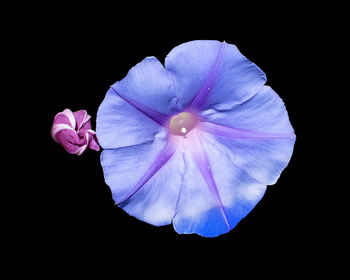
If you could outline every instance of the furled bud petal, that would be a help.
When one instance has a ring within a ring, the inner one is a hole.
[[[97,140],[95,131],[92,130],[91,127],[90,117],[85,110],[80,110],[73,113],[70,109],[66,109],[62,112],[60,112],[55,116],[52,128],[51,129],[51,135],[54,140],[58,143],[63,146],[68,153],[80,155],[88,148],[97,151],[100,149]]]

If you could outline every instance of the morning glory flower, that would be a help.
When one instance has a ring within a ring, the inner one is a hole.
[[[70,109],[65,109],[64,111],[56,114],[51,130],[51,135],[54,140],[62,146],[68,153],[80,155],[88,148],[93,149],[91,150],[99,151],[100,148],[98,144],[96,136],[96,132],[91,129],[91,116],[87,114],[87,110],[80,110],[73,113]]]
[[[111,86],[98,110],[96,131],[100,144],[104,149],[101,155],[101,162],[106,183],[111,189],[116,204],[131,215],[145,222],[158,226],[172,224],[178,233],[194,233],[208,237],[214,237],[230,231],[243,218],[250,212],[263,196],[267,186],[275,183],[291,158],[295,139],[295,135],[283,102],[273,89],[265,84],[266,76],[257,66],[241,54],[235,45],[214,41],[191,41],[175,47],[166,57],[164,66],[154,57],[147,57],[129,71],[125,78]]]

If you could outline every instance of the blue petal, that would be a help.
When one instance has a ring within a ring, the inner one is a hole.
[[[203,236],[210,237],[214,237],[227,232],[236,226],[239,221],[246,216],[259,201],[266,190],[266,186],[249,176],[234,164],[231,157],[227,156],[228,149],[224,146],[215,142],[216,141],[207,134],[204,138],[202,134],[201,141],[204,150],[208,158],[210,169],[213,175],[222,206],[220,205],[208,186],[196,164],[196,161],[192,153],[185,151],[185,173],[183,179],[183,183],[175,216],[173,220],[174,229],[179,233],[196,233]]]
[[[262,139],[258,140],[254,139],[234,139],[234,140],[221,137],[216,137],[216,141],[226,146],[231,152],[228,156],[230,156],[235,165],[250,176],[263,183],[269,185],[275,184],[281,173],[288,164],[290,160],[293,150],[295,139],[294,137],[281,139]]]
[[[236,165],[256,179],[265,184],[273,184],[276,182],[284,168],[287,166],[292,154],[295,141],[295,137],[294,132],[289,120],[288,115],[283,102],[275,92],[269,86],[264,86],[258,93],[244,103],[227,111],[218,111],[211,109],[201,113],[202,118],[206,120],[229,128],[242,129],[264,135],[261,139],[252,137],[250,138],[228,137],[217,136],[216,140],[229,148],[232,152],[232,159]],[[268,135],[271,135],[270,140]],[[281,137],[274,137],[276,135]]]
[[[293,129],[290,123],[287,111],[283,102],[276,92],[270,86],[264,86],[253,96],[245,102],[227,110],[221,110],[209,109],[201,112],[202,119],[222,125],[242,129],[258,132],[271,133],[294,133]]]
[[[183,157],[181,153],[176,153],[158,170],[149,175],[144,182],[136,191],[132,191],[156,161],[157,164],[157,158],[167,146],[165,139],[158,139],[152,143],[150,143],[111,150],[103,150],[101,157],[101,163],[103,167],[106,184],[111,188],[113,198],[118,206],[134,217],[146,222],[157,226],[170,224],[175,212],[177,202],[182,181],[182,175],[184,171]]]
[[[256,93],[266,82],[266,76],[259,68],[240,53],[236,46],[224,43],[226,44],[215,75],[215,79],[206,103],[203,108],[214,107],[217,109],[225,109],[244,102]],[[192,41],[180,45],[174,48],[167,56],[165,62],[165,68],[172,74],[177,93],[179,97],[178,104],[179,110],[182,110],[189,105],[201,88],[216,62],[223,43],[216,41]]]
[[[107,93],[97,112],[96,129],[97,136],[100,144],[104,149],[110,149],[139,144],[153,141],[156,136],[158,137],[165,136],[166,132],[164,128],[116,94],[111,88]]]
[[[119,82],[115,83],[113,86],[119,94],[127,99],[134,101],[142,105],[169,116],[176,111],[176,105],[177,97],[171,75],[166,71],[161,63],[154,57],[148,57],[132,68],[130,70],[125,78]]]

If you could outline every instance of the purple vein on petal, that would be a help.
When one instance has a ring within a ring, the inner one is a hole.
[[[111,86],[111,88],[117,95],[128,103],[135,108],[145,115],[150,118],[157,123],[162,126],[166,126],[169,117],[166,115],[156,111],[148,107],[138,103],[125,97],[119,93],[116,89]]]
[[[174,142],[170,136],[166,144],[155,160],[133,188],[131,190],[128,194],[117,202],[118,204],[126,202],[132,196],[147,183],[147,181],[153,177],[170,159],[176,151],[177,147],[177,143]]]
[[[226,214],[214,179],[208,159],[205,150],[204,150],[197,134],[193,134],[193,141],[190,147],[192,153],[194,157],[196,163],[210,191],[213,196],[215,201],[217,204],[225,222],[229,230],[231,228],[227,219],[227,215]]]
[[[205,102],[212,88],[215,81],[216,75],[219,68],[223,53],[226,44],[227,43],[223,42],[220,49],[215,61],[204,83],[199,91],[192,101],[188,108],[190,110],[199,110],[201,107]]]
[[[229,127],[222,125],[210,122],[200,122],[200,128],[201,130],[215,135],[218,136],[229,138],[252,139],[267,139],[265,140],[272,139],[276,139],[291,138],[295,137],[295,133],[269,133],[257,132]]]

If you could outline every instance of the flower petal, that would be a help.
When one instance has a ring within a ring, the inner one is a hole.
[[[269,86],[264,86],[258,93],[244,103],[230,110],[224,111],[208,110],[202,113],[201,118],[213,123],[206,124],[204,121],[201,125],[203,129],[216,135],[216,140],[229,148],[232,152],[232,156],[235,163],[243,170],[264,184],[274,184],[279,177],[283,169],[287,166],[292,154],[295,141],[295,137],[294,132],[289,120],[288,115],[283,102],[273,90]]]
[[[104,172],[105,180],[111,189],[113,197],[116,203],[128,213],[136,218],[157,226],[171,223],[175,210],[182,179],[181,173],[183,173],[183,159],[181,153],[174,153],[176,147],[171,143],[166,143],[166,139],[158,139],[154,142],[111,150],[103,150],[101,157],[101,162]]]
[[[69,117],[66,113],[62,112],[58,112],[60,113],[57,113],[54,119],[54,121],[53,125],[59,124],[63,124],[68,126],[72,128],[73,129],[75,128],[71,126],[73,125],[72,124],[71,121]],[[68,110],[70,109],[65,109]]]
[[[56,121],[69,124],[74,130],[76,126],[76,121],[73,113],[70,109],[66,109],[63,111],[58,113],[55,118],[54,122]],[[62,119],[59,118],[63,115],[69,120],[69,123],[68,123]]]
[[[199,41],[186,42],[174,48],[167,56],[165,62],[165,68],[172,74],[177,93],[179,96],[178,104],[179,110],[185,109],[197,95],[209,76],[214,75],[213,84],[207,99],[202,108],[213,107],[219,109],[226,109],[243,102],[255,94],[266,82],[266,76],[255,64],[251,62],[240,53],[236,46],[216,41]],[[220,56],[220,63],[215,71],[215,75],[212,73],[215,68],[215,64],[218,60],[218,56]],[[222,54],[219,53],[222,49],[222,44],[226,44]]]
[[[56,136],[60,131],[65,130],[70,130],[76,133],[74,129],[69,125],[65,123],[60,123],[54,122],[54,123],[51,129],[51,135],[55,142],[59,142],[58,141],[56,137]],[[60,115],[57,119],[61,118],[61,116]]]
[[[265,184],[270,185],[275,184],[281,173],[288,164],[292,155],[295,141],[295,136],[291,136],[283,138],[257,139],[234,139],[216,136],[215,140],[228,148],[231,153],[228,154],[239,168],[257,180]]]
[[[165,128],[156,123],[155,121],[148,117],[128,102],[115,93],[114,89],[110,89],[106,95],[98,110],[96,124],[96,129],[97,137],[101,146],[105,149],[111,149],[141,144],[143,143],[152,142],[156,136],[159,137],[166,134]]]
[[[265,192],[266,186],[249,176],[240,169],[235,166],[231,158],[227,156],[227,148],[221,144],[217,145],[213,139],[204,137],[201,132],[200,141],[203,150],[199,153],[205,153],[208,163],[208,170],[212,175],[211,183],[204,177],[207,177],[198,165],[195,153],[191,152],[185,152],[185,163],[186,171],[184,175],[183,183],[175,216],[173,222],[175,230],[179,233],[196,233],[203,236],[210,237],[214,237],[227,232],[234,227],[241,219],[245,217],[258,202]],[[215,185],[216,191],[213,192],[210,185]],[[197,149],[197,147],[189,147],[190,150]]]
[[[231,139],[224,137],[216,137],[216,141],[226,146],[231,153],[229,155],[234,163],[245,172],[257,180],[265,184],[270,185],[275,184],[284,168],[288,165],[292,154],[295,141],[295,137],[275,139]]]
[[[89,148],[93,150],[98,151],[100,150],[100,145],[99,147],[97,139],[96,134],[97,133],[92,130],[89,130],[86,132],[88,135],[90,140],[89,147]]]
[[[292,138],[295,136],[293,132],[287,133],[272,133],[256,132],[248,130],[243,129],[239,129],[218,124],[210,122],[199,122],[199,126],[201,130],[218,136],[234,139],[264,139],[262,140],[271,139]]]
[[[225,126],[257,132],[268,133],[294,133],[293,129],[290,123],[287,111],[283,102],[276,92],[270,86],[264,86],[259,92],[242,104],[241,104],[228,110],[219,111],[221,110],[210,109],[206,110],[201,113],[201,118],[204,120],[219,124]]]
[[[93,150],[98,151],[99,147],[95,132],[91,128],[91,124],[90,117],[85,110],[80,110],[73,113],[70,109],[65,109],[64,111],[56,114],[51,130],[51,135],[54,140],[63,146],[66,151],[73,154],[81,155],[85,151],[88,146]]]
[[[61,144],[66,151],[71,154],[77,154],[79,150],[80,151],[82,152],[86,149],[86,145],[82,150],[81,147],[85,145],[86,141],[86,139],[79,139],[79,138],[75,131],[71,129],[62,129],[55,134],[56,140],[57,142]]]
[[[91,116],[88,115],[86,110],[80,110],[73,113],[76,121],[76,128],[77,130],[81,129],[82,126],[90,120]],[[88,127],[91,128],[91,127],[92,126]]]
[[[55,115],[53,124],[51,130],[51,135],[54,140],[54,141],[58,142],[56,138],[56,134],[60,131],[64,129],[69,129],[75,131],[75,120],[74,115],[70,109],[66,109],[62,112],[60,112]]]
[[[114,84],[113,87],[121,96],[126,99],[147,107],[155,111],[166,115],[170,115],[176,111],[176,103],[177,97],[175,91],[173,82],[171,79],[171,75],[166,71],[161,63],[154,57],[147,57],[141,62],[132,68],[131,68],[126,77],[122,80]]]

